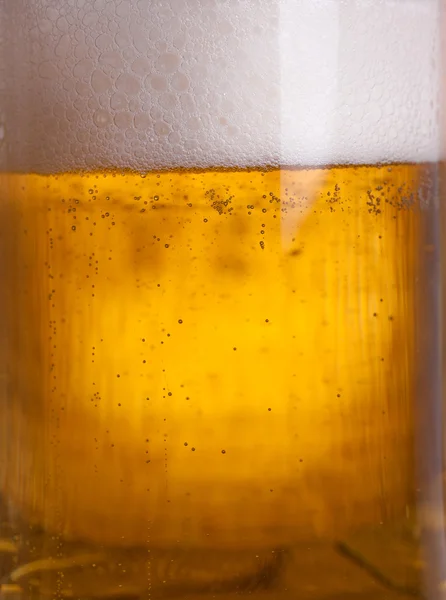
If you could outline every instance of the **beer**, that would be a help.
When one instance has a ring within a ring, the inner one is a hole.
[[[237,595],[270,598],[386,597],[391,590],[433,598],[446,580],[443,544],[439,230],[441,63],[440,0],[355,2],[295,0],[66,0],[0,0],[0,524],[0,594],[38,598],[233,598]]]
[[[247,573],[254,582],[261,569],[255,559],[269,563],[272,552],[286,552],[321,539],[329,545],[358,528],[413,520],[417,485],[414,472],[414,321],[415,281],[420,222],[420,193],[435,172],[435,164],[397,164],[310,169],[174,170],[143,173],[123,171],[47,175],[2,174],[2,287],[5,292],[2,314],[8,344],[3,348],[9,388],[1,425],[1,490],[15,509],[15,525],[32,538],[36,529],[45,531],[41,552],[29,558],[60,560],[111,549],[121,558],[136,549],[154,552],[153,575],[179,586],[178,573],[164,574],[159,561],[176,559],[189,574],[181,590],[236,589]],[[138,575],[113,574],[110,593],[119,593],[119,584],[135,585],[140,593],[148,586],[145,554]],[[329,570],[339,559],[333,550],[321,563]],[[224,555],[208,568],[206,559],[216,551]],[[297,574],[287,583],[297,590],[302,583]],[[71,575],[74,594],[83,581]],[[93,580],[86,594],[98,593]],[[154,594],[163,585],[154,580]]]

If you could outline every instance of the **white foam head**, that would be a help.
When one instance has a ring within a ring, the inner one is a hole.
[[[64,0],[0,0],[2,18],[1,53],[0,159],[9,169],[48,172],[81,168],[126,167],[144,170],[163,167],[298,165],[436,160],[439,150],[439,0]]]

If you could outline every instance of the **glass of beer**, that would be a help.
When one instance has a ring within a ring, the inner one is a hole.
[[[434,599],[446,594],[446,546],[443,522],[443,459],[441,313],[441,218],[442,0],[0,0],[0,52],[0,597],[79,599],[235,598],[276,599],[388,598],[392,592]]]

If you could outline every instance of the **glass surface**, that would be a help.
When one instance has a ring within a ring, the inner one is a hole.
[[[442,0],[380,1],[122,0],[0,0],[0,493],[0,596],[76,598],[197,598],[312,599],[409,597],[442,598],[446,579],[443,516],[441,368],[440,205],[442,174]]]

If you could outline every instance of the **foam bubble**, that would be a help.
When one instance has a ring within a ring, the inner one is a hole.
[[[128,167],[142,170],[172,166],[296,165],[435,160],[439,152],[439,0],[106,0],[68,0],[60,4],[39,0],[0,0],[2,27],[0,38],[1,68],[0,77],[2,142],[0,146],[0,159],[9,169],[48,172],[79,168]]]

